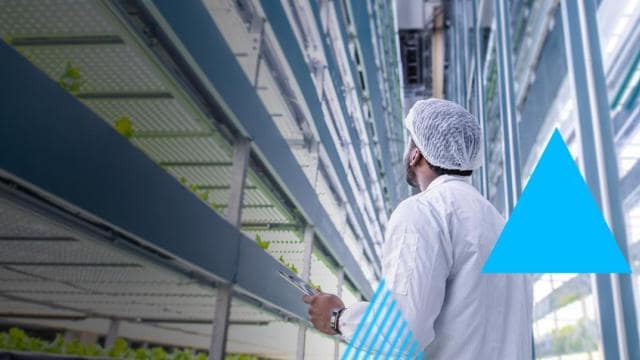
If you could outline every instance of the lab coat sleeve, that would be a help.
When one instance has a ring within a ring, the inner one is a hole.
[[[345,310],[341,317],[340,328],[346,341],[352,341],[358,327],[362,328],[351,346],[362,351],[381,353],[385,356],[399,357],[403,354],[407,355],[415,341],[415,356],[434,340],[434,323],[441,310],[444,300],[446,285],[452,262],[451,249],[445,222],[432,205],[422,202],[414,202],[403,202],[393,214],[389,222],[382,251],[382,273],[386,288],[390,294],[385,305],[379,310],[385,291],[380,293],[379,300],[375,302],[364,322],[359,326],[370,303],[366,302],[356,303]],[[392,328],[394,311],[385,319],[385,314],[393,302],[394,309],[399,309],[400,317]],[[394,342],[403,321],[407,323],[400,341]],[[401,344],[410,329],[412,337],[408,346],[402,348]],[[371,329],[368,336],[364,336],[367,328]]]

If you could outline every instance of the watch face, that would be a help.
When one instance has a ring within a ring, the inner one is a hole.
[[[342,310],[340,309],[336,309],[338,310],[332,310],[330,321],[330,327],[334,330],[338,332],[339,332],[338,327],[337,329],[338,322],[338,318]]]
[[[335,329],[336,322],[338,313],[337,311],[333,310],[331,314],[330,322],[330,326]]]

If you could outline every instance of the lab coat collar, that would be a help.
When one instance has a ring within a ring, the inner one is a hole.
[[[427,191],[436,187],[440,184],[441,184],[452,181],[462,181],[470,184],[471,182],[471,176],[451,175],[445,174],[439,176],[432,181],[424,191],[426,192]]]

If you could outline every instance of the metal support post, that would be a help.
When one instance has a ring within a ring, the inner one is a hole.
[[[313,250],[314,234],[314,227],[308,224],[305,229],[304,238],[303,263],[301,274],[302,281],[308,282],[310,277],[311,259]],[[304,359],[305,350],[306,330],[307,330],[306,326],[301,324],[298,330],[296,352],[296,359],[300,360]]]
[[[341,298],[343,294],[342,289],[344,282],[344,271],[342,268],[338,270],[336,274],[337,278],[337,288],[336,295]],[[334,360],[339,360],[340,356],[340,340],[341,339],[338,338],[334,339]]]
[[[464,0],[457,2],[459,7],[458,14],[460,27],[458,33],[460,38],[459,45],[459,64],[460,74],[458,84],[460,88],[461,97],[460,100],[460,105],[468,109],[467,79],[468,57],[468,33],[467,10],[467,0]]]
[[[260,38],[258,47],[257,52],[257,56],[255,69],[254,76],[254,80],[253,84],[257,91],[259,84],[260,70],[261,70],[263,58],[263,54],[262,54],[264,46],[265,38],[265,27],[264,22],[265,22],[263,18],[257,18],[259,19],[254,18],[252,21],[252,29],[256,27],[255,22],[259,21],[260,34]]]
[[[436,98],[444,98],[444,57],[445,49],[444,42],[445,40],[443,32],[444,22],[443,5],[434,7],[434,11],[433,29],[431,37],[432,55],[432,86],[433,96]]]
[[[232,164],[229,203],[226,214],[225,214],[228,221],[232,224],[238,227],[240,226],[241,216],[241,209],[243,201],[245,180],[248,168],[248,163],[250,152],[250,140],[244,138],[242,139],[238,139],[234,145],[234,150]]]
[[[112,347],[115,342],[116,338],[117,340],[120,324],[120,320],[118,319],[111,319],[109,323],[109,326],[105,339],[104,347],[107,349]]]
[[[565,46],[570,78],[573,83],[578,114],[578,135],[581,147],[580,166],[587,182],[624,255],[628,258],[628,254],[624,216],[618,190],[618,169],[608,104],[607,93],[597,26],[597,6],[593,0],[562,0],[561,5]],[[640,359],[640,354],[636,310],[634,302],[631,277],[627,274],[595,275],[596,295],[604,359]]]
[[[459,4],[457,0],[450,2],[451,16],[450,20],[451,43],[449,47],[450,51],[450,59],[451,73],[452,75],[450,79],[452,94],[453,98],[456,103],[461,104],[462,99],[462,95],[460,87],[460,56],[458,53],[460,46],[458,19],[458,8]]]
[[[511,214],[521,190],[518,128],[514,92],[511,52],[511,41],[509,28],[510,24],[508,4],[507,0],[495,0],[496,42],[496,48],[500,94],[500,115],[502,127],[503,143],[503,169],[505,193],[505,211],[507,216]]]
[[[483,148],[483,158],[481,170],[481,177],[480,181],[481,185],[481,193],[488,198],[488,163],[489,145],[487,141],[484,104],[484,78],[483,71],[480,26],[477,14],[478,9],[477,4],[478,0],[472,0],[472,18],[474,30],[475,45],[474,47],[476,82],[475,80],[476,106],[477,117],[481,128],[481,132]]]
[[[248,163],[250,152],[250,140],[243,138],[237,140],[234,146],[233,163],[231,171],[231,178],[229,204],[227,208],[226,217],[229,222],[238,227],[240,226],[245,181],[248,167]],[[220,284],[217,288],[214,314],[212,338],[209,353],[209,360],[224,360],[228,326],[232,297],[232,288],[231,284]]]

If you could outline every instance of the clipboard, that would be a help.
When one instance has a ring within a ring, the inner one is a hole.
[[[298,277],[288,273],[283,270],[279,270],[280,276],[303,293],[303,294],[311,296],[318,294],[315,289]]]

